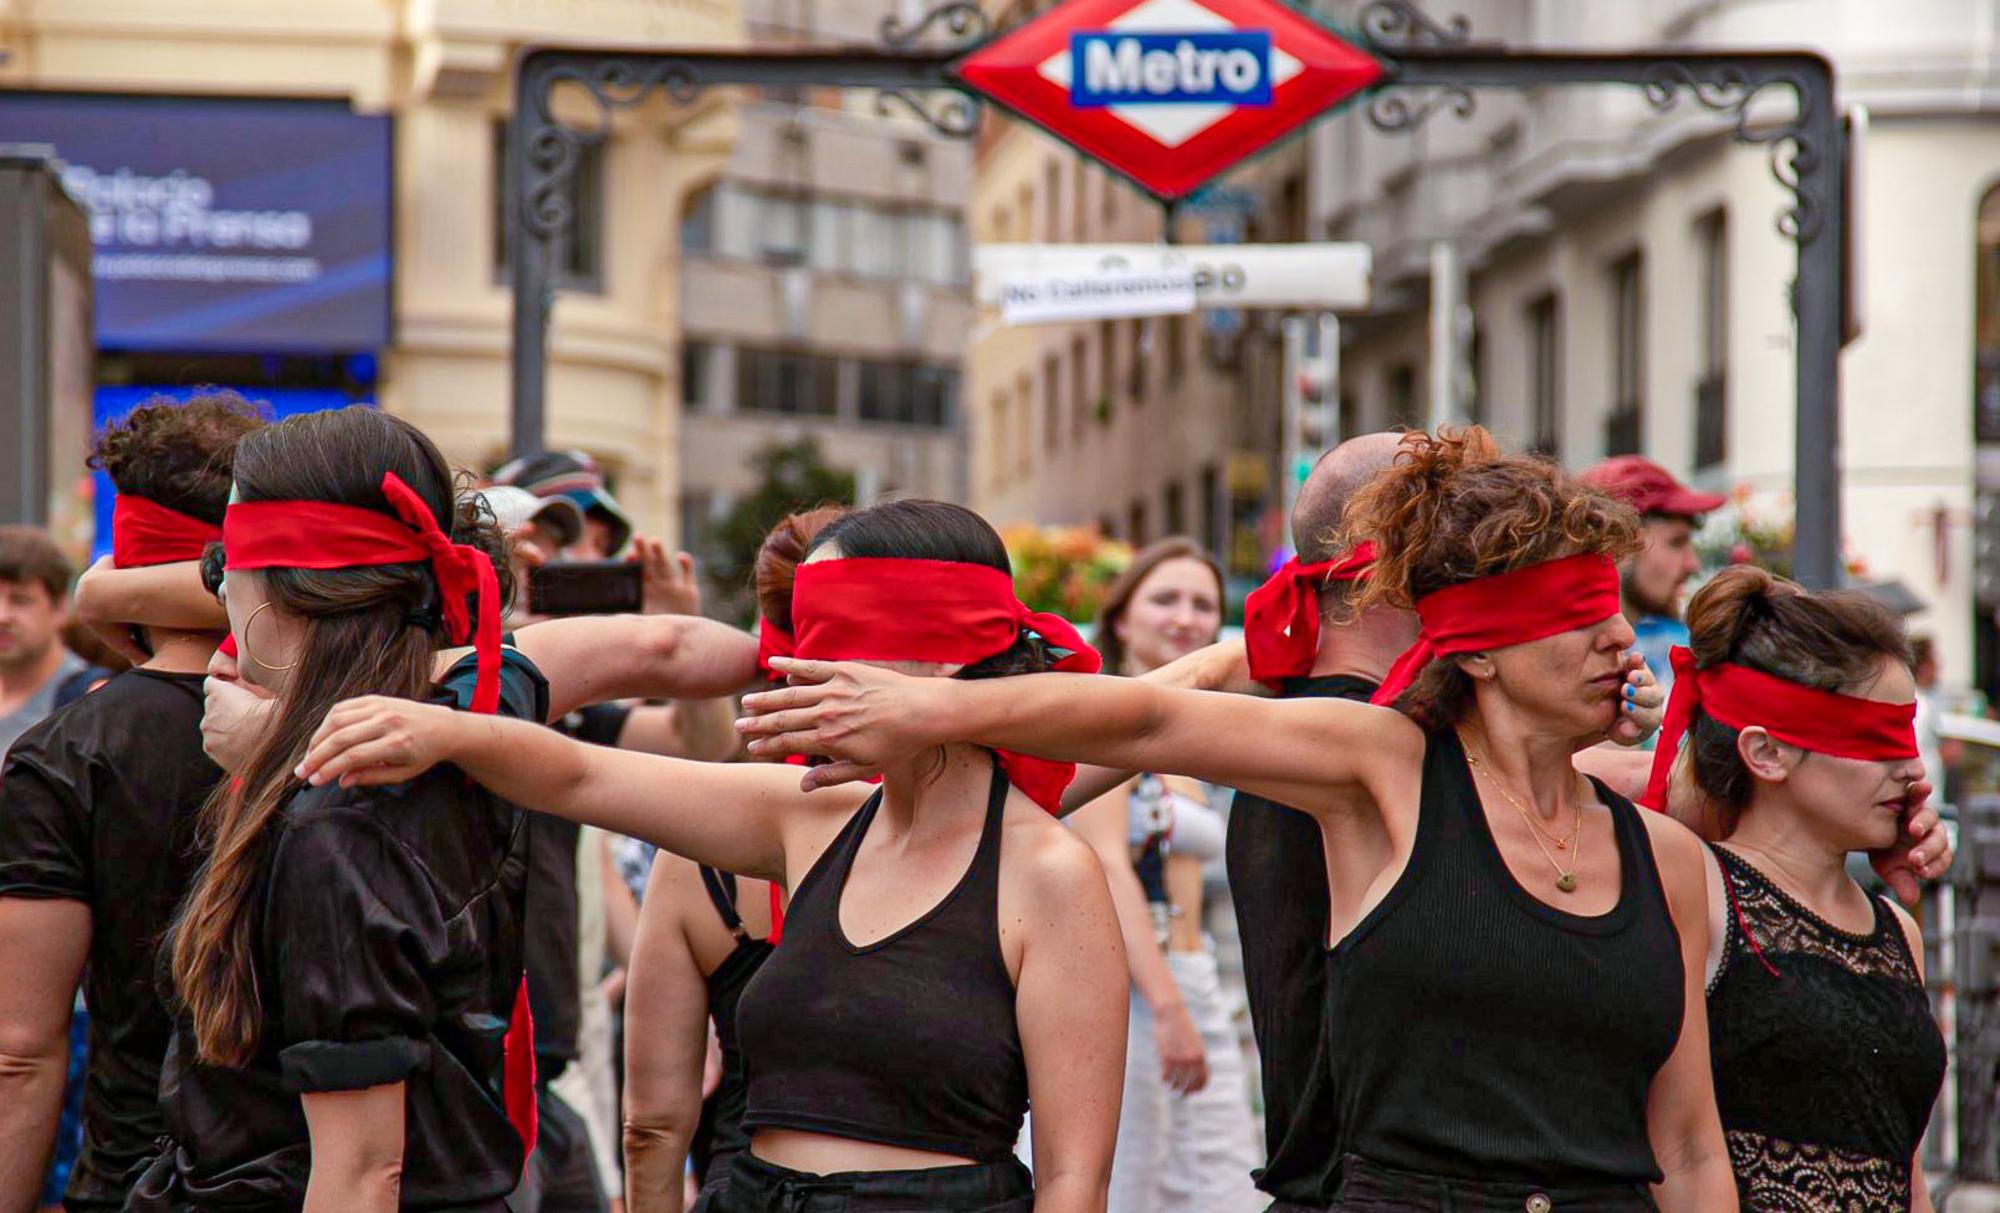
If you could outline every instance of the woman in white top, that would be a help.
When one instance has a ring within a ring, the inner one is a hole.
[[[1124,937],[1133,986],[1123,1107],[1113,1166],[1109,1213],[1247,1213],[1264,1207],[1250,1176],[1261,1160],[1239,1035],[1220,984],[1213,942],[1203,932],[1203,864],[1221,854],[1224,829],[1201,783],[1178,776],[1139,775],[1074,813],[1068,821],[1097,853],[1109,878]],[[1139,676],[1214,642],[1222,620],[1222,578],[1214,562],[1191,540],[1173,537],[1146,548],[1107,594],[1095,636],[1108,672]]]

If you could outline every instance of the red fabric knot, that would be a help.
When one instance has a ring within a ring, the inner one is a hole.
[[[798,568],[792,607],[797,657],[825,661],[912,661],[970,665],[1008,650],[1025,630],[1063,653],[1052,664],[1056,671],[1094,674],[1101,670],[1101,658],[1069,621],[1051,613],[1032,611],[1015,597],[1011,574],[987,566],[948,561],[873,558],[815,560]],[[1011,782],[1047,811],[1060,812],[1062,793],[1074,777],[1075,765],[998,749],[999,762]]]
[[[1346,554],[1323,561],[1302,564],[1295,556],[1248,596],[1245,607],[1244,639],[1251,677],[1274,688],[1287,679],[1309,675],[1318,653],[1322,612],[1318,591],[1328,583],[1359,580],[1369,575],[1377,555],[1373,542],[1363,542]]]
[[[1916,703],[1890,703],[1813,688],[1742,665],[1725,662],[1699,668],[1690,649],[1676,645],[1669,651],[1674,680],[1643,801],[1648,807],[1665,811],[1671,770],[1697,709],[1730,729],[1761,727],[1774,739],[1809,751],[1858,760],[1901,761],[1919,757],[1914,725]]]
[[[145,567],[200,559],[210,542],[220,541],[224,535],[221,528],[134,494],[120,493],[113,507],[112,550],[114,567],[122,569]]]
[[[1421,626],[1418,641],[1399,658],[1370,702],[1392,706],[1434,659],[1525,643],[1600,623],[1621,612],[1617,569],[1610,559],[1598,553],[1581,553],[1459,583],[1423,596],[1415,603]]]
[[[382,490],[396,516],[366,508],[319,501],[239,501],[228,506],[223,529],[228,569],[295,568],[322,570],[406,563],[429,563],[439,587],[440,611],[450,643],[474,645],[478,671],[470,710],[487,715],[499,710],[502,619],[498,577],[486,553],[474,547],[452,543],[420,496],[392,472],[383,475]],[[466,601],[469,595],[478,599],[476,628]]]

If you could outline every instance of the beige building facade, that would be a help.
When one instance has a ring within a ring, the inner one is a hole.
[[[960,405],[961,358],[971,321],[963,206],[970,170],[970,146],[910,122],[877,117],[865,98],[833,95],[816,104],[748,99],[740,110],[740,137],[725,172],[690,198],[683,215],[686,414],[684,419],[683,512],[691,539],[757,486],[756,454],[772,446],[811,437],[830,466],[854,472],[863,499],[903,493],[961,501],[967,496]]]
[[[1310,135],[1312,227],[1320,238],[1366,240],[1376,249],[1376,308],[1345,326],[1341,413],[1346,431],[1428,420],[1427,317],[1431,245],[1448,240],[1466,266],[1476,336],[1465,358],[1475,390],[1459,411],[1577,468],[1623,450],[1640,450],[1705,488],[1750,491],[1752,510],[1771,519],[1789,514],[1794,442],[1793,245],[1774,225],[1792,199],[1773,179],[1765,148],[1734,142],[1723,122],[1690,100],[1658,112],[1633,87],[1607,86],[1482,93],[1469,121],[1441,112],[1415,134],[1381,134],[1356,110],[1328,119]],[[2000,521],[1990,491],[2000,489],[1975,430],[1975,391],[1994,400],[1985,436],[2000,441],[2000,301],[1993,266],[2000,253],[2000,124],[1993,121],[1995,26],[1984,5],[1922,0],[1886,7],[1863,0],[1683,0],[1635,6],[1575,0],[1463,0],[1476,37],[1544,47],[1813,48],[1836,64],[1840,104],[1870,111],[1853,227],[1861,333],[1842,355],[1843,546],[1862,578],[1900,580],[1926,604],[1911,628],[1937,637],[1948,684],[1994,683],[1996,589],[1977,577],[1975,505]],[[1329,15],[1350,18],[1357,4],[1339,3]]]
[[[525,46],[557,42],[643,47],[740,45],[742,17],[733,0],[204,0],[178,4],[137,4],[124,0],[8,0],[0,5],[0,80],[8,88],[160,95],[338,99],[360,112],[393,118],[393,337],[379,352],[378,402],[430,431],[456,463],[486,467],[507,452],[509,308],[500,225],[503,133],[511,102],[511,64]],[[584,447],[604,462],[641,530],[674,538],[678,527],[681,386],[678,225],[682,197],[719,171],[734,138],[731,95],[718,90],[685,107],[643,107],[619,115],[603,148],[587,157],[576,187],[582,225],[551,327],[547,441],[553,447]],[[195,359],[191,373],[228,383]]]

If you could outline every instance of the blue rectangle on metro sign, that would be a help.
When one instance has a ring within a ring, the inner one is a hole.
[[[1070,98],[1074,107],[1087,108],[1144,104],[1224,104],[1241,107],[1269,107],[1273,97],[1271,36],[1268,31],[1239,30],[1186,32],[1096,30],[1071,33]]]
[[[183,353],[344,353],[382,349],[390,341],[392,265],[392,127],[388,117],[355,114],[341,101],[6,92],[0,95],[0,143],[48,145],[60,160],[62,180],[89,216],[94,246],[95,322],[101,348]]]

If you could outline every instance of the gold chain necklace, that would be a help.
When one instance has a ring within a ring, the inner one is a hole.
[[[1544,841],[1545,832],[1535,821],[1532,814],[1517,800],[1499,779],[1489,764],[1482,762],[1468,750],[1466,759],[1473,768],[1485,774],[1487,779],[1528,825],[1538,848],[1557,873],[1555,888],[1564,893],[1574,892],[1578,885],[1577,871],[1580,866],[1580,846],[1582,805],[1580,801],[1576,804],[1575,822],[1568,842],[1548,835],[1560,850],[1575,847],[1570,856],[1572,867],[1566,870]]]

